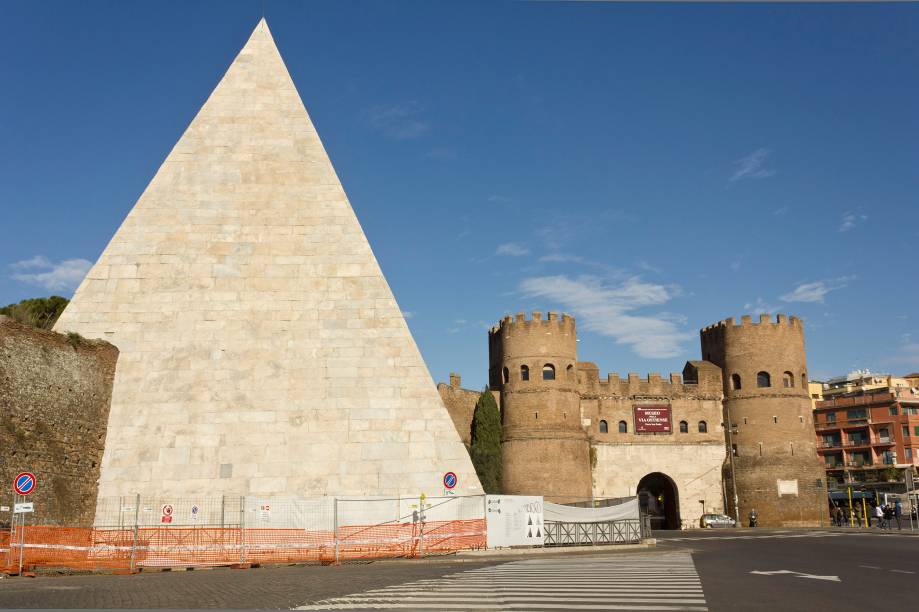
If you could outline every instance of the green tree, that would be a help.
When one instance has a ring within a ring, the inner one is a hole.
[[[23,323],[44,329],[51,329],[69,302],[66,298],[59,296],[52,296],[45,298],[36,298],[23,300],[17,304],[11,304],[0,308],[0,315],[5,315]]]
[[[502,474],[501,449],[501,442],[502,430],[499,410],[494,397],[487,388],[479,397],[474,411],[472,429],[472,440],[470,454],[475,470],[486,493],[500,493],[500,489]]]

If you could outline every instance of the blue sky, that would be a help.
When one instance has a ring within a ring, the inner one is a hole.
[[[919,370],[919,45],[919,5],[704,5],[517,2],[268,2],[268,23],[367,234],[436,380],[457,369],[471,388],[487,382],[487,326],[517,310],[566,310],[579,318],[579,359],[597,362],[602,372],[679,372],[685,360],[699,357],[698,329],[722,318],[763,311],[797,314],[806,320],[810,373],[821,378],[864,367],[897,373]],[[8,2],[1,3],[0,124],[0,304],[55,292],[69,297],[247,38],[261,14],[261,2]]]

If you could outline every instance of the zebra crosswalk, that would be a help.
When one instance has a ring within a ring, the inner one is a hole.
[[[524,610],[532,611],[555,610],[632,610],[665,611],[673,610],[706,611],[707,607],[700,580],[689,552],[678,553],[601,556],[519,561],[451,574],[437,579],[425,579],[317,602],[297,608],[307,610],[373,610],[388,609],[411,610],[494,610],[501,611]]]

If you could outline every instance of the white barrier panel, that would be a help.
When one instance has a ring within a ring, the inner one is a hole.
[[[515,546],[543,546],[544,540],[543,496],[486,495],[487,544],[488,548]]]

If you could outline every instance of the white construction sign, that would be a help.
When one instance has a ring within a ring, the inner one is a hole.
[[[526,496],[486,495],[487,544],[489,548],[516,546],[542,546],[544,542],[543,496]]]

